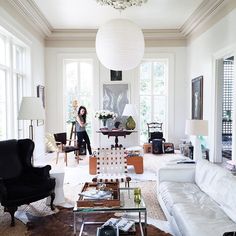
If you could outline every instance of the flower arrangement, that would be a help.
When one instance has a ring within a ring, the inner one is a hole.
[[[101,111],[96,111],[95,114],[95,118],[97,118],[101,120],[106,120],[111,118],[114,119],[117,117],[117,114],[111,111],[107,110],[99,110]]]

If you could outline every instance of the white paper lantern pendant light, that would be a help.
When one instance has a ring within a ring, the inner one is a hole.
[[[109,21],[99,28],[96,37],[96,52],[99,59],[102,64],[108,69],[117,71],[122,70],[130,70],[138,66],[142,59],[143,58],[145,45],[144,41],[144,37],[141,29],[135,24],[131,21],[127,19],[114,19]]]

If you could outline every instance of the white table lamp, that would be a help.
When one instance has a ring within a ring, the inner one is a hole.
[[[126,128],[127,130],[131,130],[135,129],[136,125],[135,121],[134,121],[133,117],[136,117],[137,115],[136,109],[135,105],[131,104],[126,104],[123,112],[122,116],[128,116],[128,118],[126,124]]]
[[[29,138],[33,140],[33,120],[44,120],[45,118],[45,114],[41,98],[37,97],[23,97],[18,115],[18,120],[30,120],[29,131]]]
[[[208,136],[208,121],[206,120],[186,120],[185,133],[185,134],[189,135],[196,136],[195,141],[194,150],[194,154],[193,156],[195,161],[197,161],[198,157],[201,156],[201,144],[199,138],[199,136]]]

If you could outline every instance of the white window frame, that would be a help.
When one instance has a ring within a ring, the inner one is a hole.
[[[19,110],[19,105],[21,98],[18,98],[18,88],[17,84],[18,83],[14,84],[14,74],[17,78],[19,74],[23,80],[23,84],[21,94],[24,95],[26,84],[26,63],[27,55],[29,55],[29,48],[22,42],[6,30],[0,26],[0,37],[3,37],[6,43],[6,51],[5,49],[6,59],[5,64],[0,64],[0,68],[5,71],[6,75],[6,107],[7,105],[6,114],[6,139],[17,138],[24,137],[25,127],[23,127],[23,131],[20,136],[18,128],[19,123],[17,119],[17,115],[15,109]],[[23,48],[23,55],[22,60],[23,66],[22,71],[16,70],[13,67],[13,45],[15,45]],[[15,99],[17,100],[17,104],[15,106]]]
[[[163,133],[164,138],[170,142],[174,142],[175,140],[174,113],[175,115],[174,106],[174,95],[175,97],[174,90],[174,73],[175,55],[172,53],[158,53],[153,52],[155,53],[145,53],[143,60],[144,61],[151,61],[166,60],[168,65],[167,72],[168,74],[166,84],[167,89],[166,98],[166,102],[165,106],[166,112],[166,118],[164,134]],[[140,109],[140,93],[139,95],[138,101],[139,107],[139,111]],[[138,83],[138,91],[140,91],[139,83]],[[140,131],[139,133],[139,144],[140,142]],[[140,74],[139,72],[138,77],[140,80]],[[140,124],[140,119],[139,122]]]

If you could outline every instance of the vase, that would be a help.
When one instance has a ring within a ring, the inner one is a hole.
[[[107,119],[102,119],[103,128],[107,128]]]

